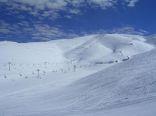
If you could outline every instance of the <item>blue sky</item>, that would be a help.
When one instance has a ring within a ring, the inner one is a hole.
[[[155,15],[156,7],[155,8],[156,0],[0,0],[0,41],[7,40],[20,42],[41,41],[45,41],[54,39],[65,38],[70,38],[89,34],[98,33],[125,33],[148,34],[155,34],[156,26],[156,13]]]

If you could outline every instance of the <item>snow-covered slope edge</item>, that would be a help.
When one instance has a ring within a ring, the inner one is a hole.
[[[113,108],[121,106],[123,106],[148,100],[149,99],[156,99],[156,76],[155,78],[156,72],[156,60],[155,62],[156,56],[156,49],[152,50],[152,51],[138,55],[133,58],[130,60],[116,65],[104,70],[84,78],[74,83],[63,91],[66,93],[64,96],[59,98],[60,101],[60,99],[64,99],[66,100],[64,105],[66,104],[70,104],[69,107],[73,109],[80,110],[101,110],[107,108]]]
[[[0,63],[9,62],[31,63],[52,62],[63,62],[67,61],[67,59],[71,61],[84,62],[82,63],[89,62],[104,62],[114,60],[121,60],[128,57],[148,51],[154,48],[153,46],[147,43],[143,36],[136,35],[120,34],[96,34],[92,35],[89,35],[72,39],[57,40],[48,42],[43,42],[21,43],[11,42],[3,41],[5,42],[0,42],[0,51],[1,55],[0,59]]]
[[[88,62],[93,63],[99,63],[97,62],[103,63],[116,62],[121,61],[130,57],[134,55],[142,53],[150,50],[153,49],[153,46],[148,44],[144,41],[146,41],[143,36],[136,35],[120,34],[108,34],[100,35],[96,34],[98,35],[91,35],[89,40],[88,40],[74,49],[73,49],[69,51],[65,54],[66,57],[80,63],[81,61],[83,64]],[[85,37],[88,38],[88,36]]]
[[[61,62],[65,61],[65,58],[63,56],[63,51],[53,42],[40,42],[24,43],[20,43],[5,41],[1,42],[0,43],[0,52],[1,56],[0,59],[0,63],[5,63],[9,62],[16,63],[35,63],[48,62]]]

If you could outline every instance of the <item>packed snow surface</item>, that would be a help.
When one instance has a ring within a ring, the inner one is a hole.
[[[78,37],[73,39],[69,39],[57,40],[46,42],[20,43],[4,41],[0,43],[0,116],[74,116],[140,116],[156,116],[155,106],[156,108],[156,60],[156,50],[153,45],[147,43],[143,36],[123,34],[96,34],[82,37]]]

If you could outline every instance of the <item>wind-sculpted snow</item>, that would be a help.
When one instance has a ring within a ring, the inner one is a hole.
[[[84,110],[104,109],[108,107],[120,106],[122,104],[124,105],[135,102],[134,103],[142,99],[148,99],[148,97],[156,97],[156,76],[155,78],[156,72],[156,60],[155,62],[156,56],[156,50],[152,50],[154,51],[149,52],[136,56],[130,60],[116,65],[94,74],[84,78],[74,83],[70,86],[68,87],[66,92],[70,93],[66,95],[65,94],[65,98],[69,100],[69,103],[73,102],[71,106],[72,108]]]
[[[118,115],[123,116],[155,116],[156,113],[154,107],[156,107],[156,59],[156,50],[153,45],[147,43],[143,36],[122,34],[106,34],[104,35],[92,35],[70,39],[58,40],[47,42],[21,43],[11,42],[0,42],[0,116],[106,116],[114,116]]]
[[[89,76],[85,77],[58,91],[53,93],[48,93],[42,96],[42,99],[47,99],[45,100],[49,102],[46,104],[42,103],[42,106],[38,106],[38,108],[43,110],[39,113],[35,113],[32,115],[47,114],[48,116],[52,115],[61,116],[59,115],[68,116],[74,116],[72,115],[81,116],[97,116],[95,115],[102,116],[114,116],[118,115],[123,116],[127,115],[130,116],[132,115],[137,116],[141,114],[144,116],[155,116],[156,96],[156,76],[155,78],[156,72],[156,50],[153,51],[138,55],[128,61],[121,63]],[[46,107],[47,109],[42,109]]]
[[[85,42],[85,43],[66,53],[67,58],[71,59],[75,61],[86,63],[87,62],[92,62],[96,63],[97,62],[101,62],[105,63],[106,62],[121,61],[121,60],[134,55],[148,51],[154,48],[150,45],[146,43],[144,38],[141,36],[135,35],[117,34],[106,34],[104,35],[93,35],[91,39]],[[87,36],[86,37],[87,39]]]

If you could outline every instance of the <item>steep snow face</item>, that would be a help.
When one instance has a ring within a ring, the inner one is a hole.
[[[156,49],[152,50],[152,51],[138,55],[128,61],[121,63],[94,74],[84,78],[74,83],[61,92],[65,92],[66,94],[62,93],[62,97],[59,98],[59,101],[65,102],[64,105],[69,103],[69,107],[73,109],[80,110],[100,110],[108,108],[113,108],[122,106],[126,106],[130,104],[134,104],[137,103],[151,99],[156,99],[156,76],[155,78],[156,72]],[[65,99],[66,101],[63,100]]]
[[[87,41],[83,44],[70,51],[65,54],[67,58],[71,59],[78,62],[107,62],[114,60],[121,60],[134,55],[148,51],[154,48],[150,45],[145,42],[146,40],[141,36],[136,35],[118,34],[106,34],[104,35],[92,35],[92,38]],[[86,37],[87,39],[87,36]]]

